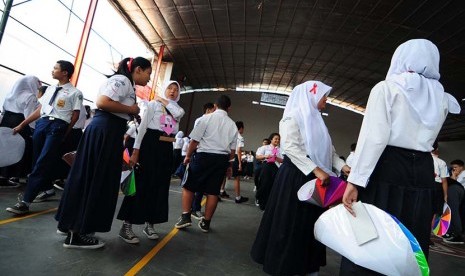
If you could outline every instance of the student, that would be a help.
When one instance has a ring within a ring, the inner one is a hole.
[[[352,143],[354,144],[351,144],[350,149],[350,153],[346,160],[346,164],[350,167],[353,161],[353,157],[355,153],[356,145],[356,143]]]
[[[19,78],[14,84],[10,92],[6,95],[3,107],[3,119],[1,119],[0,127],[14,128],[27,118],[37,109],[39,105],[36,94],[41,83],[36,76],[27,75]],[[20,186],[19,177],[27,175],[31,166],[26,163],[30,162],[30,151],[25,151],[22,158],[18,163],[5,167],[0,168],[0,188],[16,188]],[[21,130],[20,134],[24,139],[26,143],[26,148],[30,148],[32,131],[31,128],[35,126],[33,121],[31,124],[26,126]]]
[[[57,213],[55,217],[58,222],[58,232],[68,234],[63,246],[67,248],[97,249],[104,246],[104,243],[87,234],[95,232],[106,232],[110,231],[116,206],[119,191],[123,154],[123,136],[126,130],[127,121],[131,119],[131,115],[136,115],[140,112],[136,102],[135,85],[145,86],[148,82],[152,71],[150,61],[141,57],[123,59],[119,64],[117,71],[101,86],[96,101],[97,109],[91,122],[86,128],[78,148],[74,162],[69,174]]]
[[[254,174],[254,192],[256,192],[259,186],[259,180],[261,172],[263,166],[266,161],[261,161],[256,158],[256,156],[255,155]],[[271,141],[267,138],[266,138],[262,140],[262,146],[257,149],[257,152],[261,151],[262,149],[263,148],[271,143]],[[255,202],[255,206],[260,206],[256,198]]]
[[[183,138],[184,136],[184,132],[182,131],[178,131],[175,136],[175,142],[173,142],[173,157],[172,174],[174,175],[175,172],[179,166],[182,162],[183,161],[181,153],[182,153],[182,149],[184,140]]]
[[[254,261],[263,265],[263,269],[266,273],[274,275],[316,275],[320,267],[326,264],[325,247],[314,238],[314,223],[326,209],[298,200],[297,191],[309,180],[317,178],[325,182],[329,180],[329,175],[335,175],[332,171],[332,167],[342,170],[347,174],[350,170],[335,152],[331,139],[320,112],[325,107],[327,96],[332,88],[319,81],[308,81],[294,88],[287,102],[282,119],[279,124],[279,131],[281,135],[281,144],[284,154],[284,160],[276,175],[275,181],[252,248],[251,255]]]
[[[265,162],[264,163],[259,180],[259,185],[256,194],[256,202],[259,206],[261,210],[265,210],[266,205],[271,191],[278,168],[277,163],[279,164],[283,162],[283,157],[280,150],[279,146],[280,140],[280,135],[277,133],[272,133],[269,137],[271,144],[264,147],[259,148],[257,152],[257,159]]]
[[[201,203],[203,196],[203,192],[195,192],[194,197],[192,204],[191,217],[195,219],[199,220],[204,217],[204,214],[202,214],[201,209]],[[215,111],[214,103],[208,102],[203,106],[203,115],[195,120],[194,125],[194,127],[198,125],[199,121],[206,115],[211,113]],[[188,143],[183,150],[186,153],[182,156],[186,157],[188,146]]]
[[[53,85],[48,87],[45,93],[39,100],[40,106],[29,116],[16,127],[13,129],[14,133],[18,133],[30,123],[40,118],[36,123],[36,127],[33,136],[33,168],[28,178],[28,183],[23,198],[14,206],[7,208],[7,211],[17,214],[24,214],[29,212],[29,206],[41,191],[53,189],[52,183],[55,167],[60,161],[61,157],[60,155],[63,141],[71,131],[79,116],[83,100],[83,94],[70,83],[70,79],[74,72],[74,67],[72,63],[60,59],[55,65],[52,71],[52,77],[58,81],[58,85]]]
[[[189,164],[188,177],[182,189],[182,214],[175,226],[179,229],[191,226],[191,208],[194,195],[194,192],[201,192],[206,194],[207,198],[204,218],[200,220],[198,226],[205,233],[209,231],[211,220],[216,208],[221,185],[229,165],[229,161],[234,155],[236,145],[237,133],[237,128],[235,124],[228,116],[227,112],[231,105],[230,98],[222,94],[215,102],[216,110],[212,113],[204,116],[194,128],[189,136],[191,139],[184,163]]]
[[[135,121],[130,121],[128,124],[128,128],[125,134],[124,135],[123,141],[124,145],[124,148],[128,150],[129,156],[131,156],[133,152],[133,148],[136,136],[138,126]]]
[[[443,237],[443,242],[451,244],[464,244],[464,241],[462,237],[463,226],[460,214],[462,214],[460,210],[464,203],[463,200],[465,196],[465,180],[464,161],[456,159],[450,162],[452,169],[452,175],[447,180],[448,184],[447,193],[447,202],[451,210],[451,221],[450,226],[447,232]]]
[[[428,258],[431,224],[441,189],[435,182],[433,160],[430,153],[434,142],[449,111],[456,113],[460,112],[460,108],[456,100],[445,92],[439,81],[439,51],[433,43],[424,39],[414,39],[401,44],[395,51],[385,80],[380,82],[371,90],[357,144],[353,164],[343,199],[343,203],[347,210],[352,213],[352,203],[360,199],[362,202],[372,204],[394,216],[414,235],[426,257]],[[354,264],[344,257],[340,269],[340,275],[369,275],[373,272]]]
[[[118,214],[117,219],[124,221],[118,235],[126,242],[132,244],[139,243],[139,239],[132,230],[132,224],[146,224],[143,233],[150,239],[159,239],[152,225],[168,221],[168,207],[169,189],[171,177],[171,169],[173,162],[173,147],[174,133],[178,132],[180,119],[186,113],[177,103],[180,97],[180,85],[175,81],[169,81],[165,86],[161,97],[157,93],[154,99],[148,103],[138,130],[131,159],[132,164],[139,164],[139,169],[135,172],[136,194],[132,196],[125,196]]]

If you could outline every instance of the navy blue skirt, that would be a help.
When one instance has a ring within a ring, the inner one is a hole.
[[[319,267],[326,265],[326,249],[324,245],[317,241],[314,237],[314,224],[318,218],[326,209],[321,208],[311,204],[299,201],[297,193],[301,186],[315,177],[312,173],[306,177],[291,161],[286,155],[283,163],[280,167],[276,176],[266,208],[264,213],[251,251],[251,255],[254,261],[263,265],[263,270],[267,273],[273,275],[301,275],[319,271]]]
[[[76,158],[71,168],[57,214],[55,218],[58,222],[58,228],[65,231],[69,230],[84,234],[95,232],[110,232],[117,201],[122,167],[123,145],[123,137],[126,130],[126,120],[107,112],[98,110],[85,131],[77,150]]]

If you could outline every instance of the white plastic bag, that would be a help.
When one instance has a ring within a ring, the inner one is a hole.
[[[429,275],[429,268],[424,255],[412,234],[399,222],[392,216],[380,209],[370,204],[364,204],[364,205],[374,224],[379,237],[360,246],[358,245],[348,218],[349,214],[342,204],[340,204],[322,214],[315,224],[314,233],[316,239],[345,257],[356,264],[386,275],[400,275],[404,276],[415,275]]]
[[[0,163],[0,167],[8,166],[16,163],[20,161],[24,153],[25,147],[25,141],[20,134],[13,135],[13,129],[5,127],[0,127],[0,150],[1,154]]]

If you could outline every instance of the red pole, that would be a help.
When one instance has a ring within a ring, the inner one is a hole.
[[[90,0],[90,3],[84,26],[79,45],[75,59],[74,67],[75,65],[75,71],[71,79],[71,83],[76,86],[78,81],[83,62],[87,44],[90,34],[93,21],[97,6],[98,0]]]
[[[157,81],[158,78],[161,65],[164,51],[165,45],[162,45],[160,48],[158,56],[157,65],[154,78],[152,84],[152,90],[150,94],[149,100],[152,100],[155,96],[155,92]]]

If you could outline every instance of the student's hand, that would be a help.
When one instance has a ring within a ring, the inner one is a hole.
[[[186,155],[184,159],[183,164],[186,165],[190,163],[190,157],[189,157]]]
[[[350,173],[351,169],[348,165],[344,165],[341,170],[343,170],[341,171],[345,174],[344,175],[348,176]]]
[[[342,202],[344,206],[354,217],[356,216],[352,208],[352,204],[357,201],[358,195],[358,191],[354,184],[348,182],[343,196]]]
[[[139,106],[136,104],[132,104],[134,105],[130,106],[130,110],[129,114],[135,115],[139,114],[140,110]]]
[[[240,165],[238,166],[238,171],[242,171],[242,166]],[[240,163],[239,163],[240,164]]]
[[[24,126],[21,124],[13,128],[13,135],[15,135],[20,132],[23,128]]]
[[[445,195],[444,198],[444,202],[447,203],[447,195]]]
[[[314,175],[319,179],[322,181],[322,185],[325,186],[327,186],[329,183],[329,175],[324,171],[318,167],[316,167],[313,171]]]
[[[139,152],[133,151],[133,154],[132,154],[130,159],[129,162],[130,167],[133,168],[138,162],[139,156]]]

